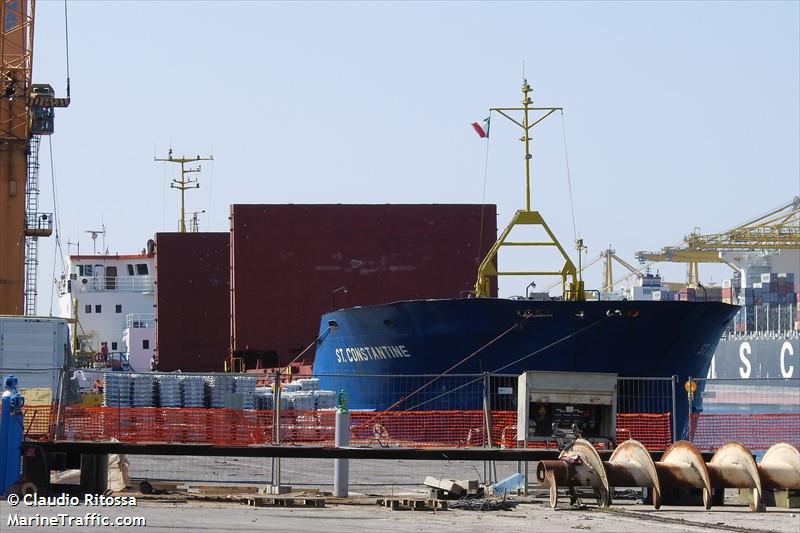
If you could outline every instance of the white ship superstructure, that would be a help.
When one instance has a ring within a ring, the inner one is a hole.
[[[128,255],[70,255],[66,262],[66,274],[58,281],[59,304],[59,316],[77,320],[71,326],[71,333],[77,341],[77,352],[91,354],[100,351],[102,343],[105,342],[111,355],[121,354],[135,371],[148,371],[155,346],[154,301],[154,254],[144,249],[142,254]]]
[[[659,274],[652,275],[649,272],[636,279],[633,285],[624,289],[625,298],[629,300],[651,300],[658,299],[655,293],[662,291],[662,280]]]

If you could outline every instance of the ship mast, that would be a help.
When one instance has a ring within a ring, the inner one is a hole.
[[[531,181],[530,164],[532,157],[530,149],[530,130],[556,111],[562,111],[561,107],[532,107],[531,88],[527,80],[523,80],[522,91],[523,95],[521,107],[490,108],[490,112],[496,112],[521,128],[524,133],[520,139],[524,144],[525,176],[525,209],[517,211],[509,224],[489,251],[479,267],[475,290],[476,297],[487,297],[491,295],[490,278],[503,275],[512,276],[559,276],[562,280],[563,299],[576,300],[584,300],[583,281],[579,280],[576,267],[539,212],[531,210]],[[501,246],[521,246],[525,247],[554,246],[559,252],[565,261],[560,271],[498,271],[496,265],[498,252]],[[513,228],[518,225],[540,226],[545,232],[549,239],[537,242],[515,242],[507,240]],[[531,121],[530,112],[542,112],[541,116]],[[522,112],[521,121],[511,116]]]
[[[529,118],[529,107],[532,101],[528,94],[531,90],[527,80],[524,80],[522,88],[523,96],[523,122],[522,126],[523,130],[523,135],[522,139],[524,143],[525,151],[525,169],[526,191],[526,211],[530,211],[530,163],[532,156],[530,151]],[[551,110],[548,115],[553,112]]]
[[[168,158],[162,158],[154,157],[154,161],[161,162],[172,162],[180,165],[180,179],[171,179],[170,187],[180,190],[180,206],[179,233],[186,233],[185,194],[186,190],[199,188],[199,184],[196,178],[187,177],[188,174],[195,173],[199,173],[201,169],[200,165],[193,168],[186,168],[186,164],[198,161],[204,161],[213,160],[213,155],[208,157],[202,157],[198,155],[195,157],[182,157],[178,158],[174,157],[171,147],[168,152]]]

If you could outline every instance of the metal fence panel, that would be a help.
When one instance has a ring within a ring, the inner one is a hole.
[[[800,378],[786,378],[732,379],[696,379],[697,390],[689,399],[690,409],[689,438],[699,449],[710,450],[715,449],[729,441],[737,441],[754,451],[763,451],[777,442],[784,441],[800,447]]]
[[[105,382],[104,396],[107,406],[66,405],[59,437],[78,440],[102,440],[115,439],[125,442],[172,442],[235,445],[281,444],[329,446],[334,442],[334,391],[322,392],[316,390],[325,379],[283,384],[277,394],[265,388],[270,377],[262,374],[258,384],[252,374],[188,374],[107,372]],[[360,375],[336,376],[345,391],[355,389],[368,390],[390,409],[351,411],[351,444],[362,446],[458,447],[491,446],[517,447],[517,375],[474,375]],[[620,378],[618,386],[617,439],[635,438],[652,449],[663,449],[672,442],[674,415],[674,379]],[[296,390],[300,382],[310,391]],[[530,445],[556,446],[554,442]]]
[[[378,494],[393,493],[426,490],[423,485],[426,476],[444,479],[476,479],[481,481],[502,479],[518,471],[518,464],[514,462],[495,462],[490,474],[486,470],[486,465],[481,461],[373,460],[349,460],[349,484],[353,494]],[[154,480],[174,482],[179,484],[210,483],[257,485],[268,485],[274,483],[275,461],[270,458],[235,457],[175,456],[156,456],[128,455],[130,478],[135,481]],[[301,491],[303,487],[331,491],[333,482],[333,459],[283,458],[280,462],[280,483],[291,486],[294,491]]]

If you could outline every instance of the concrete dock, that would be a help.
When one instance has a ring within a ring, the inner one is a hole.
[[[323,508],[249,507],[240,503],[184,500],[167,496],[159,500],[140,500],[135,507],[86,508],[82,507],[11,507],[6,501],[0,504],[1,530],[74,531],[145,531],[153,533],[171,533],[182,531],[261,532],[265,531],[294,532],[322,531],[362,533],[366,531],[405,532],[460,532],[513,531],[574,532],[578,530],[597,532],[643,531],[686,532],[745,532],[766,531],[788,533],[800,532],[800,515],[797,511],[771,508],[765,513],[751,513],[744,507],[719,507],[707,512],[699,508],[667,507],[657,511],[646,505],[622,504],[605,511],[593,507],[574,509],[553,510],[541,502],[519,504],[514,510],[485,512],[460,510],[435,511],[394,511],[367,504],[328,504]],[[146,518],[146,525],[133,527],[9,527],[9,512],[20,516],[55,516],[59,513],[82,517],[86,512],[97,512],[108,517],[139,516]]]

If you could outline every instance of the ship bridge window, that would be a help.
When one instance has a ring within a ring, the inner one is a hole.
[[[94,268],[93,265],[85,265],[79,264],[78,266],[77,264],[78,271],[78,275],[81,276],[92,276],[94,272]]]
[[[133,276],[135,272],[134,269],[134,265],[132,264],[127,264],[127,269],[128,275]]]
[[[148,265],[146,264],[137,264],[136,267],[136,273],[139,275],[147,275],[148,273]]]
[[[85,314],[91,314],[92,310],[92,306],[90,304],[86,304],[84,310]]]
[[[108,266],[105,270],[106,289],[111,290],[116,290],[116,285],[117,267],[113,266]]]

